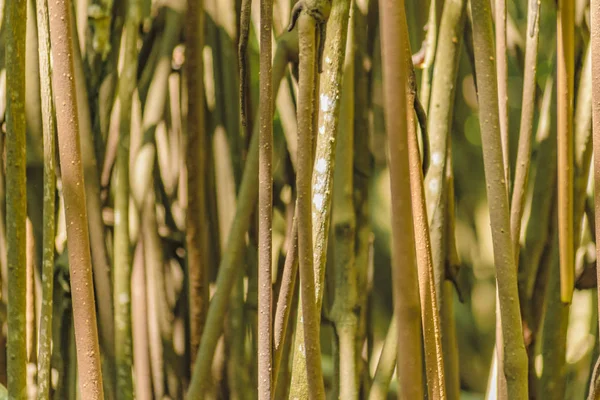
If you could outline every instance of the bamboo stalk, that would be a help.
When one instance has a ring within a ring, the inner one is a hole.
[[[273,211],[272,206],[273,198],[273,125],[272,121],[273,109],[272,66],[272,46],[273,4],[272,0],[260,0],[260,67],[259,118],[260,122],[259,135],[259,172],[258,205],[259,231],[258,244],[259,248],[258,257],[258,327],[259,331],[258,344],[258,395],[260,400],[271,400],[272,394],[272,340],[273,336],[272,329],[272,239]]]
[[[473,40],[477,78],[479,112],[488,202],[490,214],[500,313],[502,324],[504,358],[498,361],[504,362],[502,371],[506,377],[508,398],[513,399],[527,398],[527,359],[523,340],[520,309],[518,301],[517,274],[515,264],[514,251],[510,233],[508,197],[501,142],[495,61],[493,55],[493,43],[490,5],[487,0],[472,0],[471,5],[473,25]]]
[[[53,84],[57,114],[58,140],[67,224],[67,237],[69,248],[70,273],[73,298],[73,312],[77,353],[79,382],[82,397],[91,400],[104,398],[96,321],[95,299],[93,289],[88,225],[85,198],[81,152],[79,140],[79,122],[74,75],[74,64],[72,46],[71,12],[70,3],[64,0],[49,3],[50,27],[53,61]]]
[[[495,0],[495,12],[494,16],[495,22],[495,43],[498,96],[500,128],[505,180],[507,189],[510,197],[510,158],[509,154],[510,144],[509,119],[508,104],[508,76],[507,53],[507,19],[506,0]]]
[[[7,35],[6,40],[6,59],[10,60],[6,65],[7,86],[6,91],[7,103],[6,164],[6,209],[8,284],[8,328],[10,332],[7,343],[7,386],[9,398],[22,398],[26,396],[26,367],[27,361],[25,323],[26,297],[26,157],[25,85],[26,16],[27,0],[10,1],[6,6]]]
[[[406,95],[409,75],[405,54],[405,46],[399,38],[407,33],[401,29],[404,13],[404,1],[388,2],[380,0],[381,52],[382,52],[386,125],[389,144],[389,161],[392,201],[392,270],[394,294],[394,306],[398,328],[397,371],[399,389],[398,398],[423,398],[423,379],[422,374],[423,362],[421,352],[422,345],[420,321],[420,311],[417,278],[415,268],[416,263],[412,208],[409,180],[407,109],[408,107]]]
[[[204,1],[190,0],[188,4],[186,29],[187,43],[186,52],[188,101],[186,162],[187,176],[187,217],[186,236],[188,280],[190,330],[189,335],[190,366],[194,365],[196,355],[204,328],[209,299],[208,256],[207,258],[208,244],[205,225],[207,216],[206,203],[206,182],[207,150],[208,142],[205,131],[204,68],[202,53],[205,41],[204,34]]]
[[[573,114],[574,64],[574,2],[570,0],[559,0],[557,12],[557,115],[558,161],[558,218],[560,269],[561,282],[560,289],[562,302],[570,303],[572,298],[574,283],[573,202]]]
[[[528,182],[531,157],[531,142],[533,131],[535,104],[537,85],[536,79],[537,73],[537,61],[539,33],[540,0],[529,0],[525,63],[521,116],[516,165],[511,205],[511,234],[515,251],[515,260],[517,268],[519,267],[519,258],[521,226],[521,222],[525,201],[525,194]]]
[[[50,375],[51,370],[53,299],[55,235],[55,206],[56,186],[55,163],[55,137],[56,133],[54,123],[55,110],[53,100],[51,77],[50,54],[49,17],[47,0],[38,0],[36,4],[38,23],[39,63],[40,67],[40,86],[41,92],[44,154],[44,193],[43,226],[43,249],[42,284],[43,295],[40,319],[38,368],[38,400],[49,399],[51,386]]]

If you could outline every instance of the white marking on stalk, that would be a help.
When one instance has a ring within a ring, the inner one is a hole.
[[[432,163],[432,164],[436,166],[440,166],[442,164],[442,160],[443,158],[441,152],[434,152],[431,157]]]

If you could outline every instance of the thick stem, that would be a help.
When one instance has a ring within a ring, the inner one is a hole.
[[[409,179],[407,108],[407,95],[409,73],[406,62],[404,41],[398,39],[407,33],[401,29],[404,16],[404,1],[390,2],[380,0],[381,47],[383,66],[385,118],[389,144],[389,161],[392,204],[392,268],[394,295],[394,306],[398,327],[397,369],[399,392],[399,398],[423,398],[423,363],[421,351],[422,345],[420,319],[420,307],[417,278],[415,268],[416,262],[412,207]]]
[[[573,195],[573,107],[574,73],[574,2],[570,0],[559,0],[557,12],[557,125],[558,151],[558,220],[561,293],[561,300],[566,303],[571,303],[574,285]]]
[[[25,90],[26,13],[27,0],[9,1],[6,7],[6,22],[8,27],[6,38],[6,73],[7,78],[6,96],[7,102],[6,153],[6,217],[7,239],[8,289],[8,329],[12,332],[8,335],[7,352],[8,398],[22,398],[26,396],[26,370],[27,358],[25,325],[26,303],[26,151]]]
[[[527,357],[524,346],[522,331],[520,307],[518,302],[517,273],[515,266],[513,243],[511,239],[507,188],[501,143],[496,74],[493,52],[492,22],[489,0],[472,0],[471,5],[473,24],[473,37],[477,78],[480,125],[481,129],[485,176],[490,216],[500,311],[502,327],[504,358],[503,372],[506,377],[508,398],[513,399],[527,399]]]
[[[592,94],[593,98],[592,102],[593,106],[593,137],[594,159],[595,207],[596,243],[600,243],[600,51],[596,51],[592,53]],[[591,47],[594,49],[600,49],[600,0],[591,0],[590,13],[591,11]],[[597,259],[600,259],[600,246],[596,246],[597,255]],[[598,283],[600,281],[600,268],[597,268]],[[600,290],[597,295],[600,296]],[[598,303],[600,308],[600,300]]]
[[[80,143],[79,138],[79,122],[74,75],[74,71],[70,17],[71,9],[69,0],[61,0],[49,3],[50,27],[53,61],[53,84],[57,114],[58,140],[67,224],[67,234],[73,304],[73,312],[77,353],[79,383],[82,397],[88,399],[104,399],[96,319],[96,315],[91,266],[91,259]]]

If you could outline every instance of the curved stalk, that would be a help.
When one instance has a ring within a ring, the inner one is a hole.
[[[15,399],[24,398],[26,394],[26,367],[27,361],[25,324],[26,304],[26,138],[25,105],[25,78],[26,22],[27,0],[15,0],[6,3],[6,22],[8,27],[6,38],[6,75],[7,120],[6,135],[6,213],[8,281],[8,328],[10,332],[7,342],[7,364],[8,396]]]
[[[526,399],[528,394],[527,375],[527,358],[523,340],[520,309],[518,301],[517,274],[515,263],[513,244],[510,234],[510,228],[507,183],[505,174],[501,142],[495,61],[493,54],[493,43],[490,5],[487,0],[471,0],[473,27],[473,40],[477,78],[480,125],[481,129],[485,176],[490,216],[500,313],[502,323],[503,351],[503,372],[506,378],[508,399]]]
[[[82,398],[93,400],[104,398],[94,296],[91,266],[91,259],[80,144],[79,137],[79,122],[74,75],[74,60],[72,46],[71,8],[68,0],[49,1],[50,27],[53,61],[53,84],[57,114],[58,140],[67,224],[67,238],[69,249],[70,274],[73,298],[73,313],[77,354],[79,383]]]

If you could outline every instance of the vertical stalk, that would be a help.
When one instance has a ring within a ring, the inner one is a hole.
[[[316,29],[317,21],[306,12],[302,12],[298,19],[299,55],[299,86],[297,116],[298,124],[298,161],[297,180],[298,240],[301,308],[302,306],[304,349],[307,369],[308,397],[312,399],[325,399],[321,364],[320,341],[320,315],[317,310],[315,286],[315,276],[313,266],[312,207],[312,191],[311,182],[313,166],[313,154],[314,118],[316,113],[314,96],[316,83],[317,43],[318,38]]]
[[[44,154],[44,188],[43,227],[42,294],[42,302],[40,320],[38,368],[38,400],[49,399],[51,389],[50,374],[50,366],[52,351],[52,329],[55,233],[55,204],[56,188],[55,165],[55,131],[54,120],[55,110],[54,106],[51,79],[49,23],[48,5],[47,0],[37,0],[36,5],[38,24],[38,32],[41,98]]]
[[[424,397],[422,369],[423,369],[419,297],[416,271],[415,240],[413,226],[412,206],[409,182],[407,107],[407,97],[408,73],[405,52],[404,40],[398,40],[407,33],[401,29],[404,16],[404,1],[389,2],[380,0],[381,49],[383,65],[385,118],[389,144],[389,162],[392,199],[392,268],[394,295],[394,306],[398,329],[397,369],[399,392],[399,398],[415,399]]]
[[[138,28],[141,17],[140,0],[128,0],[125,27],[125,43],[123,67],[119,81],[119,97],[120,105],[119,138],[116,163],[117,171],[115,202],[114,253],[114,293],[115,315],[115,340],[116,388],[120,398],[127,399],[133,399],[133,389],[132,370],[133,360],[131,306],[131,280],[132,270],[129,233],[129,202],[130,198],[129,181],[130,137],[131,124],[132,104],[136,83],[137,65],[137,50]]]
[[[531,142],[533,130],[535,104],[537,85],[536,79],[537,71],[537,61],[539,33],[540,0],[529,0],[528,20],[526,36],[526,50],[521,117],[515,173],[511,205],[511,233],[515,254],[515,260],[518,269],[519,258],[521,222],[525,201],[525,194],[527,186],[531,156]]]
[[[573,195],[573,101],[574,79],[574,1],[568,0],[559,0],[557,12],[557,111],[558,163],[558,222],[560,269],[560,285],[561,301],[567,303],[571,302],[574,285]]]
[[[8,397],[18,399],[26,397],[26,366],[27,362],[25,325],[26,303],[26,135],[25,108],[25,78],[26,20],[27,0],[16,0],[6,3],[6,68],[7,90],[6,165],[6,206],[8,285],[8,327],[7,359]]]
[[[490,4],[488,0],[471,0],[473,27],[473,40],[477,78],[480,125],[481,129],[485,176],[491,225],[499,303],[502,327],[504,358],[503,372],[506,377],[508,399],[527,399],[527,358],[523,341],[521,315],[518,301],[517,276],[513,247],[510,231],[507,185],[505,175],[500,133],[496,72],[493,50],[493,43]]]
[[[316,293],[317,309],[321,310],[325,281],[325,267],[327,255],[331,210],[331,200],[333,192],[333,177],[335,162],[335,147],[339,125],[340,95],[342,88],[342,82],[350,4],[350,0],[334,0],[331,6],[331,14],[327,22],[327,35],[323,57],[323,71],[320,81],[321,85],[319,98],[320,108],[315,158],[315,167],[313,172],[312,183],[313,190],[312,197],[313,209],[312,220],[314,248],[314,265],[316,284]],[[303,328],[302,323],[297,323],[303,319],[303,312],[301,308],[297,318],[293,360],[292,365],[292,382],[290,392],[291,397],[303,398],[303,391],[307,384],[307,371],[305,355],[299,350],[303,345]]]
[[[186,51],[188,101],[186,163],[187,175],[187,215],[186,238],[187,255],[189,310],[190,329],[189,336],[190,365],[194,364],[204,327],[209,300],[207,242],[205,222],[207,217],[206,204],[206,182],[207,150],[208,142],[205,131],[204,76],[204,68],[202,54],[204,43],[204,0],[188,0],[186,31],[187,40]]]
[[[507,41],[506,26],[507,19],[506,0],[495,0],[495,42],[497,78],[500,130],[504,167],[504,172],[507,190],[510,194],[510,162],[509,151],[510,147],[509,140],[509,124],[508,101],[508,76],[507,53]]]
[[[258,348],[258,394],[260,400],[270,400],[272,396],[272,288],[271,280],[272,260],[272,208],[273,176],[272,166],[273,154],[273,123],[272,57],[271,37],[272,33],[273,0],[261,0],[260,5],[260,70],[259,117],[260,121],[259,136],[259,178],[258,213],[259,223],[258,305],[258,327],[259,331]]]
[[[80,144],[79,137],[79,123],[75,85],[70,17],[71,9],[69,0],[54,1],[49,3],[50,27],[53,61],[53,84],[57,114],[58,140],[67,224],[67,237],[69,249],[69,258],[73,305],[73,312],[77,353],[79,380],[82,399],[104,399],[96,316],[91,267],[91,259]]]

